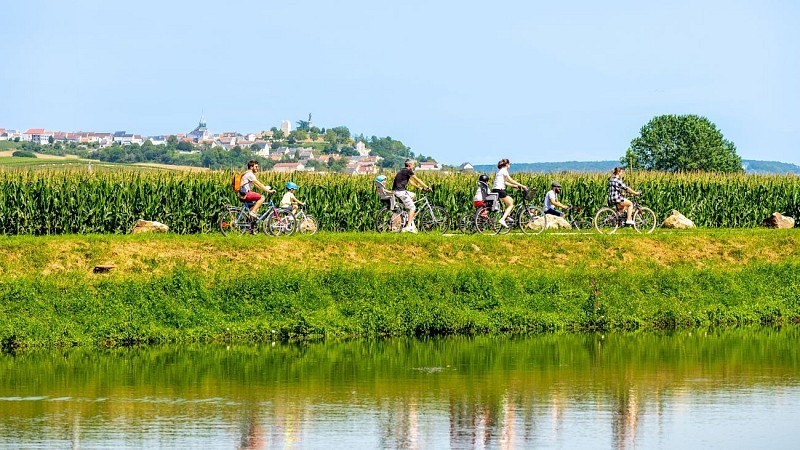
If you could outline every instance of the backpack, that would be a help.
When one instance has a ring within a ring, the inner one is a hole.
[[[241,187],[242,174],[238,173],[235,173],[233,177],[232,187],[234,191],[238,194],[240,193]]]

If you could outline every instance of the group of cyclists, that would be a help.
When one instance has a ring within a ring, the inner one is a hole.
[[[418,233],[414,220],[416,214],[415,193],[408,190],[408,186],[425,191],[431,191],[430,187],[415,174],[414,169],[416,161],[408,159],[401,170],[395,174],[390,193],[402,202],[408,213],[408,222],[401,232]],[[512,187],[527,191],[529,187],[511,178],[509,171],[511,162],[504,158],[497,163],[497,168],[491,190],[505,206],[499,222],[500,226],[508,228],[506,220],[513,210],[514,201],[506,189]],[[258,218],[258,210],[266,198],[252,189],[256,187],[268,195],[276,192],[271,186],[262,184],[257,178],[256,174],[259,170],[258,162],[252,159],[248,164],[248,170],[242,175],[241,186],[238,197],[241,201],[251,203],[250,210],[251,217]],[[626,225],[632,225],[633,204],[624,194],[640,195],[640,192],[633,190],[621,180],[625,170],[616,166],[608,183],[608,202],[620,211],[626,210],[627,216]],[[562,187],[557,181],[553,181],[550,190],[545,194],[543,208],[545,214],[563,217],[565,213],[558,209],[569,210],[569,206],[560,202],[558,198]],[[286,191],[278,207],[290,209],[295,213],[299,205],[305,205],[294,195],[299,186],[291,181],[286,184]],[[489,177],[483,173],[478,179],[479,187],[473,199],[473,204],[476,208],[483,207],[487,191]],[[385,188],[386,175],[378,175],[375,181]]]
[[[272,194],[277,191],[270,186],[262,184],[257,178],[256,174],[259,170],[259,166],[257,160],[249,160],[247,170],[241,177],[241,184],[238,193],[239,200],[247,203],[251,203],[250,210],[250,215],[251,219],[259,219],[258,211],[264,202],[266,197],[252,190],[255,186],[267,194]],[[278,207],[291,210],[292,214],[296,214],[298,206],[306,205],[294,195],[299,186],[295,183],[291,181],[286,183],[286,191]]]

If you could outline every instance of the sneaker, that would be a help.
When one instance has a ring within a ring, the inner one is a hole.
[[[250,218],[254,219],[258,219],[260,217],[257,214],[251,211],[249,214]]]
[[[411,232],[411,228],[409,226],[405,226],[407,227],[403,227],[400,231],[401,231],[401,233]]]
[[[634,226],[635,224],[635,222],[631,220],[627,220],[629,221],[625,221],[625,225]]]
[[[415,225],[415,224],[412,223],[410,227],[410,232],[415,234],[419,232],[418,231]]]
[[[505,220],[503,219],[502,219],[497,222],[503,227],[506,228],[508,228],[508,226]]]

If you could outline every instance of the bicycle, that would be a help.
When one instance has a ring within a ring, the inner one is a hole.
[[[385,186],[375,180],[375,187],[379,196],[379,199],[385,206],[377,212],[374,220],[375,226],[377,232],[399,232],[406,226],[408,219],[408,215],[406,211],[400,207],[399,203],[394,195],[392,191],[387,190]]]
[[[242,202],[241,206],[236,206],[225,203],[223,211],[220,214],[220,218],[218,222],[220,231],[226,236],[237,234],[242,235],[249,232],[255,235],[259,228],[266,234],[277,236],[282,234],[291,235],[294,231],[294,225],[295,217],[289,212],[275,207],[274,202],[270,201],[264,211],[257,219],[250,216],[250,208],[253,202]]]
[[[462,233],[467,234],[472,234],[476,232],[475,221],[475,212],[469,212],[460,216],[458,222],[458,228]]]
[[[296,221],[295,227],[300,234],[304,234],[313,235],[318,231],[318,222],[316,218],[310,215],[306,214],[305,209],[307,205],[299,205],[298,208],[297,213],[294,213],[294,217]]]
[[[571,205],[565,212],[565,218],[573,229],[578,230],[588,230],[594,227],[590,220],[586,220],[582,218],[581,213],[584,209],[580,206],[575,206]]]
[[[378,211],[375,218],[376,231],[381,232],[399,232],[408,225],[408,213],[397,200],[394,195],[384,190],[382,193],[379,189],[379,194],[382,202],[386,203],[385,207]],[[419,229],[424,232],[438,231],[443,234],[449,229],[449,213],[442,207],[434,205],[430,202],[426,195],[423,194],[413,202],[417,207],[419,221],[420,225]]]
[[[611,234],[617,231],[618,228],[626,226],[627,212],[614,207],[601,207],[594,216],[593,224],[596,230],[602,234]],[[634,223],[632,226],[638,233],[650,233],[655,229],[656,223],[656,215],[652,210],[639,204],[637,195],[632,195],[633,209],[632,219]]]
[[[521,203],[506,219],[507,226],[503,227],[499,221],[502,216],[502,205],[499,200],[497,194],[493,193],[486,196],[491,205],[479,208],[475,214],[475,226],[477,231],[488,234],[508,234],[513,228],[518,227],[523,234],[541,234],[547,227],[547,221],[546,216],[539,207],[527,203],[535,198],[535,189],[529,188],[523,192]]]
[[[420,230],[424,232],[428,232],[437,231],[442,234],[448,231],[449,227],[449,214],[445,208],[434,205],[428,200],[427,195],[422,195],[414,202],[417,206],[417,217],[419,218]],[[428,192],[434,192],[430,188]]]

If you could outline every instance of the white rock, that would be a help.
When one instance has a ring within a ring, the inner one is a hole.
[[[663,228],[681,229],[694,228],[697,226],[692,221],[676,210],[672,210],[671,215],[666,218],[662,224]]]
[[[169,227],[166,225],[156,221],[148,221],[140,219],[138,220],[136,225],[131,232],[133,234],[148,232],[154,232],[165,233],[169,231]]]

